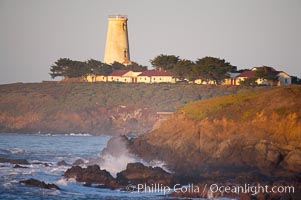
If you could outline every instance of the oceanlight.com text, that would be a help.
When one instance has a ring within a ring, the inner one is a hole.
[[[285,193],[293,193],[296,191],[295,190],[294,186],[278,186],[260,185],[261,184],[253,185],[248,184],[240,185],[227,185],[227,186],[215,184],[211,184],[209,188],[209,191],[213,193],[219,193],[217,192],[224,193],[234,193],[238,194],[243,193],[247,193],[252,195],[256,195],[260,193]]]
[[[238,185],[232,185],[210,184],[205,184],[202,186],[190,184],[183,186],[179,184],[175,184],[174,186],[168,186],[161,184],[143,184],[131,185],[131,184],[126,187],[126,191],[141,193],[159,193],[168,194],[172,192],[179,193],[200,193],[204,194],[209,193],[213,194],[216,193],[226,194],[228,193],[239,194],[243,193],[247,194],[256,195],[260,193],[276,193],[281,194],[288,193],[290,194],[295,193],[295,186],[283,186],[279,185],[275,186],[263,185],[259,184],[255,185],[248,184]]]

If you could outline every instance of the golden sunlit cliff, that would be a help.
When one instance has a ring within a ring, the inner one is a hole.
[[[254,92],[218,97],[211,99],[199,101],[182,106],[178,110],[173,116],[162,124],[160,128],[148,134],[143,135],[134,140],[131,146],[133,152],[147,160],[164,160],[169,168],[180,174],[192,175],[199,174],[204,177],[209,176],[213,177],[214,175],[220,178],[224,176],[233,176],[234,171],[238,176],[246,173],[247,176],[259,174],[265,175],[269,177],[289,177],[300,176],[301,166],[301,86],[290,86],[262,92]]]

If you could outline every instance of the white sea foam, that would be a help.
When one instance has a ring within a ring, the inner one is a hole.
[[[51,173],[55,173],[63,171],[67,168],[66,167],[62,168],[64,167],[56,167],[52,168],[49,172]]]
[[[121,171],[125,170],[128,163],[132,163],[139,162],[145,165],[145,166],[160,167],[166,171],[170,173],[173,173],[167,169],[166,164],[162,161],[158,160],[154,160],[148,163],[146,162],[142,159],[136,156],[129,151],[125,143],[125,140],[121,138],[113,138],[107,145],[107,149],[103,149],[105,150],[100,154],[99,158],[92,160],[88,163],[88,165],[95,164],[99,165],[101,169],[105,169],[110,172],[110,174],[114,177],[116,177],[117,173]]]
[[[57,185],[67,186],[68,184],[68,182],[63,178],[62,178],[57,181],[56,182]]]
[[[75,178],[68,178],[68,181],[74,183],[76,183],[77,182]]]
[[[8,149],[8,151],[12,154],[18,154],[24,153],[28,152],[24,149],[18,148],[11,148],[13,149]]]
[[[60,194],[61,193],[60,190],[53,189],[51,190],[47,190],[47,193],[50,195],[55,195],[56,196]]]
[[[60,134],[48,133],[46,134],[36,134],[40,136],[40,135],[43,136],[93,136],[91,134],[85,133],[72,133]]]
[[[65,134],[65,136],[93,136],[91,134],[83,133],[72,133],[68,134]]]
[[[7,189],[12,187],[12,182],[7,182],[2,184],[3,186],[3,187],[7,188]]]
[[[171,171],[166,167],[166,163],[163,161],[158,160],[154,160],[150,162],[149,165],[150,166],[155,167],[159,167],[165,170],[166,172],[171,173],[173,172]]]
[[[108,155],[102,156],[102,160],[103,159],[99,164],[103,170],[104,169],[105,169],[110,172],[113,177],[116,177],[117,173],[125,169],[128,163],[141,162],[143,161],[136,158],[136,157],[132,155],[125,152],[124,154],[120,155],[117,157],[111,156],[113,155]]]
[[[10,175],[16,175],[20,173],[19,170],[11,170],[7,173]]]

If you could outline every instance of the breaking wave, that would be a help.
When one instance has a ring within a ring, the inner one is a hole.
[[[166,168],[166,164],[162,161],[156,160],[149,162],[147,162],[140,158],[130,152],[127,146],[128,145],[128,141],[126,138],[122,137],[116,137],[110,139],[107,144],[107,148],[103,149],[98,158],[94,159],[91,159],[88,164],[88,165],[95,164],[99,165],[101,169],[105,169],[114,177],[116,177],[117,173],[122,171],[125,170],[128,163],[134,163],[139,162],[146,166],[159,167],[163,168],[166,171],[171,172]]]

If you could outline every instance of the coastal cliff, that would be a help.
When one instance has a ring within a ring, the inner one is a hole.
[[[286,178],[290,180],[300,177],[301,163],[301,86],[290,86],[267,91],[224,96],[195,102],[180,107],[174,115],[163,123],[160,128],[135,139],[130,146],[132,152],[148,161],[155,160],[161,160],[165,162],[168,168],[183,177],[209,178],[214,180],[251,179],[256,180]]]
[[[154,124],[157,124],[158,118],[157,112],[174,111],[180,106],[187,103],[223,95],[248,92],[246,91],[264,90],[271,89],[266,87],[255,88],[228,86],[205,86],[181,84],[132,84],[110,83],[44,82],[42,83],[19,83],[4,85],[0,85],[0,132],[35,133],[54,133],[58,134],[71,133],[87,133],[96,135],[107,134],[116,135],[131,134],[141,134],[151,131]]]

